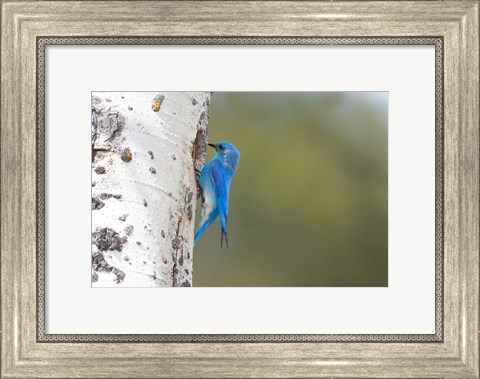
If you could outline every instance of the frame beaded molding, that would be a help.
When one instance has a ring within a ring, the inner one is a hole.
[[[36,245],[37,321],[37,342],[60,343],[119,343],[179,343],[208,342],[212,343],[265,342],[322,342],[326,343],[347,342],[406,343],[410,342],[439,343],[443,342],[444,290],[443,286],[444,272],[444,153],[444,119],[443,108],[444,86],[444,72],[443,37],[283,37],[86,37],[37,37],[36,51],[37,55],[36,67],[37,101],[36,107],[37,183],[36,195],[37,213]],[[433,45],[435,49],[435,334],[256,334],[45,334],[45,149],[45,49],[46,45]]]

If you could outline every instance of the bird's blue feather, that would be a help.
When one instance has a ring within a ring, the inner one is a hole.
[[[228,173],[224,168],[224,167],[220,161],[217,160],[213,162],[212,169],[212,176],[215,186],[215,193],[218,211],[220,218],[221,227],[222,231],[221,246],[223,246],[223,239],[225,236],[227,248],[228,247],[227,226],[228,211],[229,189],[230,179],[227,177]]]
[[[228,248],[227,225],[229,202],[229,193],[231,180],[237,168],[240,156],[238,149],[232,144],[225,142],[221,142],[213,145],[217,151],[216,157],[209,161],[204,167],[200,175],[200,184],[203,194],[202,198],[204,199],[202,217],[195,238],[194,244],[196,244],[199,238],[203,233],[214,221],[220,214],[221,234],[221,243],[222,247],[224,236]]]
[[[209,214],[207,219],[200,225],[195,235],[194,240],[194,245],[195,245],[200,237],[207,228],[214,222],[218,215],[218,211],[214,211]]]

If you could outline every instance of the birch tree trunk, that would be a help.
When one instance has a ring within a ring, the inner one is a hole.
[[[196,172],[200,172],[205,160],[208,117],[210,94],[206,92],[93,92],[92,97],[92,287],[167,287],[192,285],[192,269],[195,204],[197,196]]]

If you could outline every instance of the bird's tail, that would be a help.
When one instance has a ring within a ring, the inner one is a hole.
[[[226,247],[228,250],[228,244],[227,225],[227,215],[220,214],[221,233],[221,248],[223,248],[223,241],[225,237]]]
[[[207,218],[202,220],[201,224],[199,226],[194,238],[194,247],[198,241],[198,240],[203,233],[215,220],[218,215],[218,210],[214,212],[210,213],[208,217]]]
[[[222,226],[221,231],[221,248],[223,248],[223,241],[225,237],[226,247],[228,250],[228,237],[226,227],[225,230]]]

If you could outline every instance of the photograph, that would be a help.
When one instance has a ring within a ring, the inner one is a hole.
[[[388,92],[142,92],[96,91],[91,94],[92,159],[91,164],[92,205],[91,216],[92,240],[91,287],[388,287]]]

